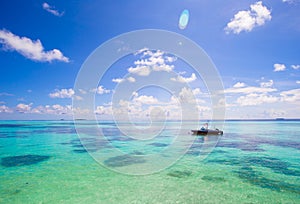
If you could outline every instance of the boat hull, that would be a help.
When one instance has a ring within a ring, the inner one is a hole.
[[[223,131],[217,130],[205,129],[207,130],[191,130],[192,134],[195,135],[223,135]]]

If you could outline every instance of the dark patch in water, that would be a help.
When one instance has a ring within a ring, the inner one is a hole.
[[[222,150],[215,150],[215,148],[212,152],[212,153],[219,154],[224,154],[229,152]]]
[[[75,134],[77,133],[74,127],[55,126],[50,126],[46,127],[43,127],[45,128],[38,127],[42,129],[36,129],[32,130],[33,133],[38,134],[50,133],[59,134]]]
[[[274,173],[283,174],[290,176],[300,176],[300,171],[290,169],[291,164],[276,158],[270,157],[244,157],[240,158],[216,159],[207,161],[210,163],[216,163],[226,165],[235,166],[239,167],[239,170],[235,171],[238,175],[238,177],[254,185],[258,186],[262,188],[267,188],[276,191],[287,191],[296,193],[300,194],[300,186],[298,185],[290,184],[286,182],[276,181],[278,180],[272,180],[264,177],[262,173],[254,170],[253,167],[256,166],[260,166],[266,168],[268,168],[274,172]]]
[[[235,173],[237,173],[239,178],[248,182],[253,185],[258,186],[262,188],[266,188],[272,190],[280,192],[282,191],[286,191],[294,193],[300,194],[300,187],[299,185],[291,184],[284,182],[282,182],[275,180],[270,179],[263,177],[261,173],[254,171],[252,167],[247,166],[242,168],[238,171]]]
[[[206,162],[211,163],[216,163],[225,165],[236,166],[242,166],[240,167],[249,166],[259,166],[271,169],[273,172],[292,176],[300,176],[300,171],[292,170],[288,168],[292,165],[289,163],[276,158],[270,157],[246,157],[239,159],[235,158],[225,159],[219,159],[209,160]]]
[[[139,163],[144,163],[147,161],[145,160],[139,156],[129,155],[131,154],[125,154],[127,155],[115,156],[117,157],[112,157],[104,161],[104,164],[110,167],[119,167],[126,166]]]
[[[230,144],[227,144],[231,142],[225,142],[227,141],[231,141],[237,138],[242,139],[246,142],[235,141],[233,145],[231,148],[237,148],[241,149],[244,147],[246,147],[245,149],[249,149],[248,147],[258,148],[260,150],[257,151],[262,151],[258,147],[258,145],[265,145],[263,144],[269,145],[283,147],[287,147],[296,149],[300,150],[300,143],[296,141],[278,140],[279,139],[260,137],[252,135],[242,135],[231,133],[230,134],[226,134],[226,137],[223,137],[222,139],[217,146],[223,147],[222,146],[224,145],[230,148]],[[252,150],[251,148],[250,152]]]
[[[191,171],[180,171],[176,170],[178,171],[173,171],[168,173],[167,175],[170,176],[178,178],[182,178],[190,176],[192,173]]]
[[[291,167],[290,163],[274,158],[270,157],[249,157],[245,159],[245,163],[246,163],[253,166],[255,165],[255,166],[259,165],[266,168],[269,168],[276,173],[285,174],[285,175],[300,176],[300,171],[292,170],[289,169],[290,165]]]
[[[245,162],[240,160],[233,158],[229,159],[218,159],[208,160],[205,162],[210,163],[215,163],[225,165],[236,166],[245,164],[243,163]]]
[[[216,182],[225,182],[226,181],[225,178],[221,177],[211,176],[203,176],[201,179],[205,181]]]
[[[10,128],[21,127],[25,127],[30,125],[27,124],[0,124],[0,128]]]
[[[74,149],[73,152],[78,153],[87,153],[89,152],[85,149]]]
[[[138,151],[134,151],[130,154],[135,155],[146,155],[142,152]]]
[[[134,139],[127,136],[113,135],[115,136],[107,136],[105,137],[109,140],[107,141],[133,141]]]
[[[114,136],[119,135],[117,136],[123,135],[121,131],[117,128],[103,128],[101,129],[104,136]]]
[[[19,156],[13,156],[5,157],[1,159],[1,165],[5,167],[13,167],[20,166],[31,165],[36,164],[49,159],[50,157],[51,156],[33,155],[23,155]]]
[[[74,149],[73,152],[78,153],[86,153],[90,152],[90,153],[98,151],[95,149]]]
[[[72,146],[72,147],[77,148],[84,148],[84,145],[80,144],[75,144],[73,145]]]
[[[259,144],[260,146],[260,143],[250,142],[238,142],[240,141],[234,142],[231,141],[231,142],[219,141],[221,142],[217,143],[216,147],[234,148],[239,149],[244,151],[261,152],[265,151],[265,150],[258,147]]]
[[[22,133],[17,133],[19,132],[16,133],[12,135],[12,133],[8,134],[5,133],[3,134],[4,133],[0,134],[0,138],[26,138],[29,136],[25,135],[19,135]],[[28,132],[27,133],[28,135]]]
[[[95,138],[82,138],[80,139],[73,139],[68,142],[59,143],[59,144],[64,145],[70,145],[73,149],[74,147],[73,152],[78,153],[95,152],[101,149],[110,147],[107,141]]]
[[[17,194],[21,192],[21,190],[20,189],[16,189],[13,193],[13,194]]]
[[[156,147],[164,147],[168,146],[168,144],[155,142],[150,144],[148,144]]]

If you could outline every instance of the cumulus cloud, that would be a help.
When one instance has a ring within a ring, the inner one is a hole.
[[[262,82],[261,81],[260,86],[264,88],[271,87],[272,87],[274,83],[273,80],[269,80],[268,82]]]
[[[286,66],[284,64],[280,64],[276,63],[277,64],[274,64],[273,68],[274,66],[274,70],[272,71],[277,72],[286,70]]]
[[[198,95],[202,93],[200,89],[201,88],[196,88],[192,90],[192,91],[194,95]]]
[[[297,80],[296,83],[299,84],[300,84],[300,80]]]
[[[247,86],[249,87],[244,87],[236,88],[236,87],[225,89],[224,93],[232,93],[237,94],[242,93],[246,94],[255,93],[265,93],[277,91],[277,89],[268,87],[263,87]]]
[[[51,62],[55,60],[59,61],[68,62],[69,62],[69,58],[65,57],[61,51],[57,49],[54,49],[49,51],[45,51],[43,46],[40,40],[38,39],[34,41],[26,37],[20,37],[6,30],[0,30],[0,42],[4,47],[4,49],[9,50],[17,51],[18,52],[22,55],[27,58],[35,61],[46,62]]]
[[[283,3],[293,4],[297,2],[298,1],[300,0],[282,0]]]
[[[150,104],[157,104],[159,103],[158,99],[153,96],[142,95],[140,96],[134,97],[133,101],[136,103],[145,104],[149,105]]]
[[[97,93],[101,95],[106,93],[110,93],[110,90],[108,90],[104,88],[102,87],[104,86],[99,86],[97,89]]]
[[[1,105],[0,108],[0,113],[11,113],[14,111],[5,105]]]
[[[293,90],[284,91],[280,93],[281,97],[282,97],[282,101],[287,102],[299,102],[300,100],[300,89],[291,89]]]
[[[298,70],[300,67],[300,65],[291,65],[291,69],[292,68],[296,70]]]
[[[43,9],[52,14],[59,17],[63,16],[64,12],[60,12],[57,10],[56,10],[54,6],[50,6],[48,3],[44,2],[42,5]]]
[[[112,82],[119,83],[123,82],[125,80],[122,78],[114,78],[113,77]]]
[[[121,83],[127,80],[128,81],[132,83],[136,82],[136,79],[133,77],[130,77],[126,78],[116,78],[112,79],[112,82],[119,83]]]
[[[73,89],[71,88],[69,89],[63,89],[59,90],[57,89],[53,92],[49,94],[50,98],[71,98],[73,97],[75,93]]]
[[[94,112],[95,114],[100,115],[111,115],[112,113],[112,107],[110,106],[97,106]]]
[[[30,112],[32,107],[31,108],[32,104],[33,103],[27,104],[20,103],[20,105],[19,103],[16,107],[16,110],[21,113],[26,113]]]
[[[180,101],[181,102],[187,104],[192,104],[197,102],[195,95],[193,92],[193,90],[189,88],[185,87],[183,87],[179,93],[179,96],[178,94]]]
[[[134,74],[136,74],[142,76],[148,76],[150,73],[150,68],[147,66],[143,66],[139,65],[136,67],[132,67],[128,68],[128,72]]]
[[[172,56],[167,55],[167,54],[162,51],[158,50],[154,51],[150,50],[147,48],[143,48],[135,53],[136,56],[140,54],[141,59],[135,61],[134,64],[136,66],[133,66],[127,69],[129,73],[136,74],[142,76],[147,76],[153,71],[157,71],[157,72],[161,71],[170,72],[174,69],[174,65],[168,64],[173,62],[177,60],[177,58]]]
[[[259,94],[255,93],[251,93],[244,96],[240,96],[237,100],[237,103],[241,106],[253,106],[262,104],[267,103],[274,103],[280,100],[278,99],[280,98],[270,95],[269,95],[265,93],[261,93]]]
[[[243,31],[250,32],[255,27],[261,26],[265,24],[266,21],[270,21],[272,17],[271,12],[267,7],[262,4],[262,0],[250,5],[250,10],[246,10],[240,11],[233,16],[235,17],[231,19],[231,20],[227,25],[225,29],[225,30],[227,34],[231,32],[235,33],[233,34],[238,34]]]
[[[238,82],[232,86],[235,88],[241,88],[246,86],[246,84],[242,82]]]
[[[106,89],[102,86],[98,86],[96,90],[96,93],[100,95],[110,93],[111,91]]]
[[[189,83],[195,81],[197,78],[195,74],[196,73],[192,73],[190,77],[184,77],[180,75],[179,75],[175,78],[171,78],[172,81],[176,81],[182,83]]]
[[[128,77],[127,79],[129,82],[133,83],[137,80],[133,77]]]
[[[31,113],[40,114],[50,114],[57,115],[68,114],[72,114],[72,106],[70,105],[63,106],[58,104],[55,104],[53,105],[38,106],[38,107],[32,109],[31,112]]]

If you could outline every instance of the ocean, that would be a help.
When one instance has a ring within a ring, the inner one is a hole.
[[[92,121],[77,121],[76,127],[73,121],[0,121],[0,203],[110,203],[173,203],[279,203],[300,203],[300,121],[275,121],[225,121],[222,136],[194,136],[189,134],[189,130],[194,128],[193,122],[166,122],[155,138],[151,133],[144,139],[136,138],[140,135],[132,133],[135,137],[127,137],[124,130],[130,135],[131,124],[117,124],[107,121],[97,123]],[[144,133],[147,129],[147,125],[138,124],[141,128],[137,130]],[[103,133],[98,136],[96,129]]]

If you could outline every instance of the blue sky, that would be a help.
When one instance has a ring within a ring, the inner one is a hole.
[[[160,65],[167,69],[160,72],[168,72],[166,65],[173,66],[171,70],[177,73],[179,78],[174,77],[173,82],[181,83],[180,80],[190,84],[190,89],[183,89],[174,97],[169,93],[152,87],[132,93],[131,101],[124,103],[134,118],[148,117],[154,107],[159,107],[172,118],[177,118],[181,114],[169,115],[169,112],[175,113],[179,103],[177,99],[187,97],[193,92],[202,118],[209,118],[211,114],[209,95],[199,76],[179,59],[162,52],[154,51],[150,54],[132,55],[116,63],[95,90],[82,90],[82,93],[75,93],[73,86],[80,67],[93,50],[106,41],[120,34],[140,29],[161,29],[178,33],[191,39],[204,49],[216,66],[223,81],[226,98],[226,118],[244,119],[249,118],[300,118],[300,17],[299,12],[300,4],[299,0],[275,0],[253,1],[175,0],[169,1],[149,0],[73,1],[42,1],[36,0],[18,1],[1,1],[0,17],[0,119],[49,119],[72,118],[72,100],[83,100],[86,92],[96,93],[97,104],[93,112],[104,118],[109,118],[111,113],[111,97],[117,84],[123,83],[134,84],[139,78],[149,76],[140,72],[133,72],[134,63],[139,60],[165,60]],[[189,16],[186,26],[179,26],[180,15],[184,10],[188,10]],[[167,57],[176,59],[168,61]],[[124,78],[127,73],[132,75]]]

